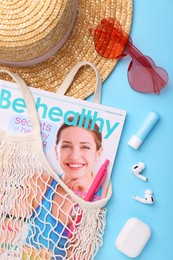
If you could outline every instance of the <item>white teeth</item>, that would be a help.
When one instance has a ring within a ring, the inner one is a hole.
[[[68,163],[69,167],[75,168],[78,168],[83,166],[83,164],[69,164]]]

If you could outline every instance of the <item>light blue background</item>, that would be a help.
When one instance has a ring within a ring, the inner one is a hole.
[[[134,0],[133,5],[133,20],[131,34],[134,44],[144,54],[151,56],[157,65],[165,68],[169,75],[169,84],[162,90],[160,95],[150,94],[144,94],[136,92],[130,88],[127,78],[127,70],[130,59],[126,58],[119,61],[115,69],[103,84],[102,103],[109,106],[121,108],[127,111],[127,116],[112,175],[113,194],[111,199],[107,206],[107,223],[105,231],[103,247],[99,251],[95,259],[100,260],[110,259],[125,260],[129,258],[117,250],[114,244],[115,240],[126,221],[132,217],[136,217],[150,225],[152,231],[152,235],[142,253],[135,259],[140,260],[173,260],[173,0]],[[160,120],[148,137],[138,150],[135,150],[127,144],[130,137],[134,134],[150,111],[155,111],[160,114]],[[131,171],[132,165],[137,163],[142,160],[146,166],[143,174],[149,178],[149,182],[143,182],[134,176]],[[134,200],[132,195],[138,195],[143,197],[146,189],[154,190],[155,204],[151,205],[145,205]],[[94,97],[90,97],[89,100]]]

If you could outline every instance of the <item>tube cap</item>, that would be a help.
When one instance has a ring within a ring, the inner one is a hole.
[[[137,150],[140,146],[142,144],[142,140],[135,135],[133,135],[128,142],[128,144],[132,147]]]

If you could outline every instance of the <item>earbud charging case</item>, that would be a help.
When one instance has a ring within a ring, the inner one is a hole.
[[[117,249],[129,257],[134,258],[138,256],[141,252],[148,241],[151,235],[151,231],[150,227],[147,224],[136,218],[130,218],[125,224],[119,234],[115,242]]]

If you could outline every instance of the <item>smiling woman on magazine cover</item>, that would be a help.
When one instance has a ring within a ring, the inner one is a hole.
[[[78,126],[80,121],[80,117],[79,115],[75,126],[73,125],[68,125],[64,123],[59,129],[56,136],[56,144],[55,148],[56,156],[62,170],[62,177],[66,185],[71,189],[79,196],[84,199],[86,194],[94,179],[95,175],[93,171],[95,164],[99,159],[101,155],[103,150],[102,143],[102,135],[97,124],[95,124],[93,130],[90,129],[92,124],[92,120],[90,119],[87,125],[87,128],[85,127],[86,119],[85,117],[81,126]],[[101,186],[95,195],[94,194],[93,200],[100,199],[104,195],[105,195],[102,187]],[[72,116],[67,119],[69,123],[74,121],[74,117]]]

